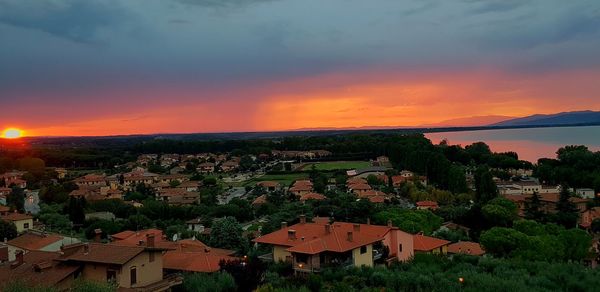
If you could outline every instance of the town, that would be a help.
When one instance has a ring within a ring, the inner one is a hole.
[[[342,273],[362,279],[361,272],[382,278],[359,283],[364,287],[386,287],[393,290],[436,290],[436,283],[394,278],[416,273],[420,262],[436,262],[440,265],[484,265],[483,260],[497,260],[496,265],[515,265],[521,259],[549,266],[568,265],[590,281],[595,281],[599,257],[600,197],[599,155],[582,146],[561,147],[555,159],[541,159],[536,165],[519,159],[517,153],[494,153],[481,141],[464,147],[442,143],[436,146],[420,134],[362,135],[305,137],[227,142],[216,147],[210,142],[149,141],[122,151],[122,157],[98,156],[66,165],[77,149],[54,150],[25,151],[8,147],[0,154],[0,238],[0,284],[5,292],[43,287],[61,291],[96,285],[102,291],[274,291],[289,289],[334,290],[350,285]],[[475,277],[486,272],[479,270],[443,278],[444,290],[478,289],[491,284]],[[493,281],[515,282],[492,273]]]

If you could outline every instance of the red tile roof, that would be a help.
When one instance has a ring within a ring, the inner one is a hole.
[[[6,243],[12,246],[31,251],[32,250],[39,250],[49,245],[62,241],[63,237],[58,235],[48,234],[46,235],[38,233],[28,232],[11,240]]]
[[[0,217],[0,219],[8,221],[18,221],[32,219],[34,218],[30,215],[12,212],[11,213],[7,213],[7,214]]]
[[[419,207],[438,207],[438,203],[434,201],[418,201],[417,203],[416,201],[416,206]]]
[[[163,232],[158,229],[148,229],[135,232],[137,231],[132,231],[128,230],[116,234],[110,235],[115,244],[125,245],[130,246],[139,246],[141,241],[144,245],[148,234],[153,234],[155,237],[155,241],[161,240],[163,236]]]
[[[10,207],[6,206],[0,205],[0,213],[5,213],[10,211]]]
[[[359,177],[352,177],[347,180],[347,185],[354,184],[365,184],[367,183],[366,179]]]
[[[445,240],[427,236],[417,234],[413,236],[413,242],[414,250],[417,251],[430,251],[443,246],[447,245],[451,242],[446,240]]]
[[[366,190],[370,190],[372,189],[370,185],[362,183],[355,183],[357,184],[352,184],[348,185],[348,188],[354,191]]]
[[[327,198],[323,195],[318,193],[308,193],[301,196],[299,200],[301,201],[312,200],[324,200]]]
[[[236,260],[237,258],[229,256],[214,254],[210,252],[167,252],[163,257],[163,268],[165,269],[181,271],[210,273],[219,271],[220,267],[219,263],[222,261],[229,261]]]
[[[17,279],[21,281],[27,285],[36,286],[40,285],[48,287],[54,286],[71,275],[76,272],[79,267],[60,264],[53,261],[61,255],[55,252],[31,251],[23,255],[23,264],[15,267],[8,264],[4,265],[0,265],[0,290],[5,285]]]
[[[312,191],[312,186],[310,185],[304,185],[300,184],[302,185],[296,185],[292,186],[289,190],[291,192],[311,191]]]
[[[262,195],[258,197],[251,203],[253,206],[260,205],[267,203],[267,199],[265,194]]]
[[[368,199],[370,202],[375,203],[384,203],[387,198],[387,196],[379,195],[375,195],[377,196],[369,196]]]
[[[111,264],[122,265],[128,262],[146,250],[146,246],[130,246],[106,244],[94,243],[82,243],[66,246],[63,249],[64,254],[58,260],[65,261],[85,262],[96,263]],[[86,244],[88,247],[88,252],[85,251]]]
[[[451,244],[448,247],[448,253],[450,253],[459,254],[459,253],[472,255],[479,256],[485,254],[485,252],[482,248],[479,243],[466,241],[459,241],[459,242]]]
[[[331,225],[326,225],[315,223],[300,223],[274,232],[260,237],[254,240],[255,242],[281,246],[287,246],[289,252],[303,253],[308,254],[316,254],[324,251],[339,252],[344,252],[352,250],[356,248],[382,240],[385,235],[392,229],[391,227],[362,224],[355,224],[343,222],[335,222]],[[295,236],[290,239],[289,232],[294,232]],[[352,241],[348,237],[348,232],[352,232]],[[329,227],[331,231],[327,232],[327,226]]]
[[[260,181],[262,182],[257,182],[256,185],[265,187],[269,188],[270,187],[278,187],[280,184],[278,182],[272,181]]]

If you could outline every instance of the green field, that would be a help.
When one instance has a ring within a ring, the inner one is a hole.
[[[312,165],[315,165],[316,170],[328,171],[331,170],[342,170],[359,169],[369,167],[371,163],[364,161],[332,161],[334,162],[329,162],[309,163],[303,166],[302,170],[310,170],[312,167]]]
[[[287,186],[291,185],[292,182],[296,180],[304,179],[308,178],[308,174],[302,173],[294,173],[290,174],[282,174],[266,175],[259,177],[253,178],[243,183],[244,187],[249,185],[252,186],[261,181],[274,181],[278,182],[282,185]]]

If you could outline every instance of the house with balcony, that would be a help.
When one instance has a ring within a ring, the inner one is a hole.
[[[412,235],[399,230],[391,225],[384,226],[343,222],[335,222],[331,224],[322,221],[316,222],[306,222],[305,216],[301,216],[300,223],[290,226],[283,222],[280,230],[262,236],[255,239],[255,243],[270,245],[273,253],[261,256],[266,260],[292,262],[295,272],[302,273],[320,272],[322,268],[330,267],[365,266],[372,266],[377,262],[405,261],[413,256],[413,242]]]

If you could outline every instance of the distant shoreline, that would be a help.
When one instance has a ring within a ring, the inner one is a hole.
[[[31,141],[37,141],[51,139],[118,139],[139,138],[160,139],[193,140],[237,140],[260,139],[267,139],[300,136],[328,136],[350,134],[381,134],[396,133],[405,134],[457,132],[493,130],[520,129],[546,128],[581,127],[600,126],[600,123],[580,123],[578,124],[560,124],[538,125],[498,126],[479,126],[457,127],[425,127],[403,128],[369,129],[338,129],[316,130],[265,131],[263,132],[231,132],[209,133],[169,133],[147,134],[116,135],[102,136],[46,136],[24,137],[23,139]]]

